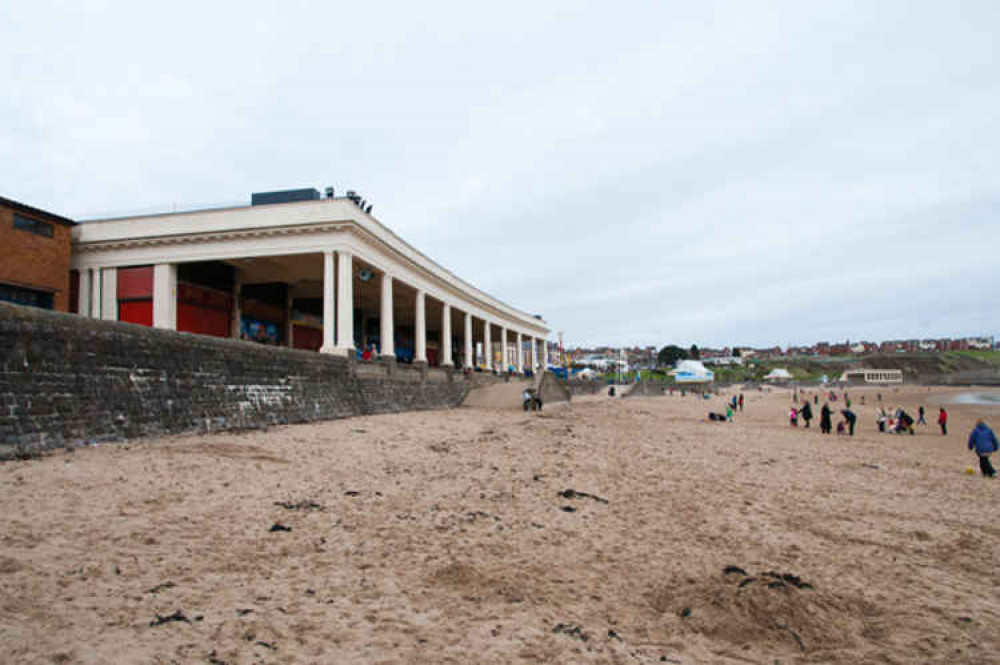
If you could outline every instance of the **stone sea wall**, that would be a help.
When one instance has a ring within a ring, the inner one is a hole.
[[[232,340],[185,334],[0,303],[0,458],[29,454],[49,448],[86,442],[132,439],[173,433],[236,430],[372,414],[453,407],[460,404],[469,386],[461,372],[391,363],[364,363],[341,357]]]
[[[591,395],[607,391],[609,385],[603,381],[592,381],[575,379],[571,379],[564,382],[567,389],[571,395]]]

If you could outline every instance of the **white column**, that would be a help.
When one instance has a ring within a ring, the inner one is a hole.
[[[503,372],[507,372],[509,364],[509,359],[507,341],[507,331],[506,327],[501,327],[500,334],[501,356],[501,364]]]
[[[518,373],[524,373],[523,340],[521,332],[516,332],[516,368]]]
[[[452,351],[451,309],[448,304],[444,303],[442,307],[442,314],[441,329],[442,327],[441,340],[442,355],[441,366],[453,366]]]
[[[381,347],[380,352],[380,357],[394,357],[394,323],[393,314],[394,310],[393,295],[393,277],[387,273],[383,273],[381,285],[381,299],[380,332]]]
[[[426,363],[427,359],[426,354],[426,328],[425,305],[425,292],[418,289],[416,293],[415,320],[415,356],[414,361]]]
[[[286,343],[288,348],[294,348],[294,333],[293,310],[293,305],[294,299],[292,293],[292,288],[290,284],[289,285],[286,301]]]
[[[234,267],[233,306],[231,314],[231,321],[230,338],[239,339],[241,335],[241,320],[242,316],[241,307],[242,275],[242,270]]]
[[[319,351],[332,354],[335,350],[335,285],[334,252],[327,250],[324,254],[323,306],[323,342]]]
[[[91,270],[88,268],[82,268],[79,270],[78,299],[78,314],[82,316],[90,316],[91,288]]]
[[[472,316],[466,311],[464,319],[464,368],[472,369],[473,359]]]
[[[337,251],[337,336],[336,353],[347,356],[354,350],[353,329],[353,289],[352,256],[349,252]]]
[[[153,300],[153,327],[176,331],[177,323],[177,264],[155,264],[154,269]]]
[[[93,268],[91,276],[91,299],[90,297],[91,307],[90,316],[97,319],[101,318],[101,308],[102,302],[101,293],[102,281],[100,268]]]
[[[534,373],[536,369],[537,356],[536,355],[536,341],[534,337],[529,337],[529,365],[532,372]]]
[[[118,317],[117,282],[117,268],[105,268],[101,271],[102,277],[102,302],[101,307],[102,319],[106,320],[117,321]]]
[[[541,371],[546,371],[548,364],[548,352],[547,339],[542,338],[541,343]]]
[[[485,319],[484,324],[484,345],[483,349],[484,363],[487,371],[491,371],[493,367],[493,361],[491,335],[491,325],[489,321]]]

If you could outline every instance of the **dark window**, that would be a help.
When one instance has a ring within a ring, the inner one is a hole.
[[[53,309],[53,293],[4,284],[0,284],[0,301],[11,302],[17,304],[38,307],[49,310]]]
[[[52,224],[14,214],[14,228],[32,233],[49,238],[53,237],[53,229]]]

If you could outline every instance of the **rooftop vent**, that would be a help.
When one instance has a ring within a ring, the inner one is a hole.
[[[303,189],[286,190],[267,192],[258,192],[252,193],[251,206],[294,202],[316,200],[320,199],[320,192],[314,188],[307,188]]]

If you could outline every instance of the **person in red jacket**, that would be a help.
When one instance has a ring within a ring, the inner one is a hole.
[[[940,407],[938,419],[938,423],[941,429],[942,435],[947,435],[947,424],[948,416],[946,411],[944,407]]]

